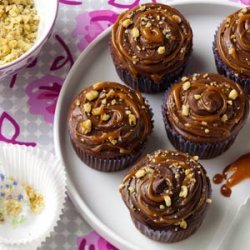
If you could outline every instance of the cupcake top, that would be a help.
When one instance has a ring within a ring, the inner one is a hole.
[[[217,35],[216,43],[219,55],[226,64],[228,66],[238,74],[241,74],[245,76],[250,77],[250,8],[245,7],[230,15],[224,20],[219,29]]]
[[[198,74],[188,77],[183,77],[181,81],[173,86],[168,92],[164,102],[164,110],[166,117],[172,128],[173,128],[182,136],[186,139],[195,142],[215,142],[224,140],[238,133],[238,132],[244,124],[248,115],[249,109],[249,105],[247,97],[240,86],[231,80],[220,75],[212,73],[207,73],[203,74]]]
[[[124,179],[120,187],[120,191],[123,199],[130,211],[131,215],[141,222],[151,225],[154,228],[165,227],[174,227],[176,231],[180,229],[186,229],[192,223],[198,222],[193,220],[195,216],[199,216],[204,211],[206,204],[211,202],[210,196],[211,190],[210,182],[203,167],[197,161],[199,157],[192,157],[187,154],[178,152],[162,150],[158,150],[151,154],[149,154],[142,158],[130,171]]]
[[[152,130],[152,116],[148,106],[140,93],[125,86],[114,82],[99,82],[83,90],[74,100],[70,108],[69,115],[69,131],[71,135],[71,139],[80,147],[89,153],[101,157],[115,157],[121,155],[132,154],[137,154],[137,151],[145,141]]]
[[[192,31],[190,25],[181,13],[174,8],[167,5],[150,3],[144,5],[138,6],[121,14],[114,25],[112,32],[112,45],[118,53],[118,57],[117,59],[125,68],[129,68],[131,72],[135,74],[139,73],[143,75],[150,75],[155,82],[159,82],[161,78],[164,74],[173,72],[182,66],[190,52],[192,45]]]
[[[24,185],[18,182],[14,179],[10,177],[0,174],[0,225],[7,223],[16,226],[24,223],[29,217],[32,214],[41,212],[44,207],[44,200],[42,196],[34,191],[30,186]]]

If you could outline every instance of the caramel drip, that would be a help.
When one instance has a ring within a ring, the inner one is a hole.
[[[134,75],[141,74],[151,76],[158,82],[166,72],[172,72],[181,67],[188,55],[192,45],[192,31],[189,24],[185,19],[182,14],[175,9],[169,6],[161,4],[147,4],[140,6],[138,6],[131,10],[125,12],[120,15],[113,27],[112,34],[112,45],[116,54],[116,60],[124,67],[129,68]],[[127,26],[122,24],[127,20],[130,20],[131,24]],[[158,50],[159,47],[164,47],[164,51],[159,53]],[[173,16],[180,18],[175,20]],[[136,35],[133,33],[136,28]]]
[[[250,75],[250,9],[246,7],[228,16],[224,22],[220,26],[217,36],[217,44],[218,52],[220,56],[227,65],[237,73],[245,75],[249,77]]]
[[[148,106],[139,92],[133,90],[123,85],[109,82],[100,82],[82,91],[75,99],[70,109],[69,116],[69,129],[73,138],[75,138],[80,147],[90,151],[94,154],[108,154],[112,157],[112,151],[115,155],[120,154],[136,154],[137,150],[151,132],[152,128],[151,114]],[[84,128],[84,122],[90,121],[91,125],[91,129],[87,132]],[[97,95],[93,100],[89,100],[89,94],[93,93]]]
[[[206,175],[206,172],[199,163],[186,154],[160,150],[140,160],[124,179],[123,182],[123,188],[120,190],[127,205],[131,209],[132,208],[140,213],[136,214],[141,218],[143,222],[145,218],[150,218],[156,224],[170,224],[175,225],[179,222],[187,219],[198,211],[203,207],[210,195],[211,190],[209,180]],[[144,171],[144,175],[138,177],[138,171]],[[167,195],[170,202],[168,205],[165,200]],[[186,189],[184,193],[182,193],[184,188]],[[128,191],[132,189],[132,192]]]
[[[250,177],[250,153],[249,153],[242,156],[228,166],[224,169],[222,174],[219,174],[215,175],[214,179],[214,183],[216,184],[220,184],[223,180],[227,181],[223,184],[221,188],[221,192],[224,196],[228,197],[230,196],[232,191],[231,188],[245,180],[249,179]],[[222,181],[217,181],[219,179]]]
[[[165,108],[166,115],[172,127],[185,138],[189,140],[201,142],[205,141],[214,142],[212,141],[224,140],[238,133],[238,132],[244,124],[248,115],[249,105],[247,98],[240,86],[228,79],[219,75],[210,73],[210,74],[195,75],[185,79],[185,81],[180,82],[172,87],[167,96]],[[188,106],[188,113],[183,115],[183,107]],[[230,95],[231,91],[237,93],[237,97],[234,99]],[[187,90],[184,89],[186,81],[190,86]]]

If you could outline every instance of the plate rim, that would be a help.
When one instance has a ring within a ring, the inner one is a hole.
[[[79,194],[67,170],[67,166],[62,155],[61,149],[60,136],[60,127],[59,122],[61,119],[61,115],[62,111],[61,104],[69,86],[72,77],[79,67],[79,66],[89,52],[102,40],[111,32],[112,26],[104,31],[100,34],[82,51],[67,75],[64,82],[58,97],[55,113],[53,127],[53,133],[54,149],[56,154],[64,164],[67,178],[67,192],[77,211],[89,225],[103,237],[114,245],[122,249],[130,249],[139,250],[140,248],[136,247],[128,241],[123,238],[113,231],[99,219],[97,217],[91,210]],[[207,0],[200,2],[200,0],[173,0],[173,2],[169,2],[169,5],[173,6],[186,5],[210,5],[223,6],[242,7],[241,3],[229,2],[229,0],[224,0],[219,2],[216,0]]]

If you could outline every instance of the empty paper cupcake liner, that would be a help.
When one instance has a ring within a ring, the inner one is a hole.
[[[173,129],[169,123],[166,113],[166,108],[165,106],[167,98],[167,91],[164,96],[164,103],[162,107],[162,112],[165,128],[168,138],[172,144],[177,150],[188,153],[191,155],[195,155],[199,156],[200,159],[208,159],[213,158],[220,155],[224,152],[232,145],[235,140],[237,135],[232,136],[229,138],[223,141],[219,141],[215,143],[204,143],[194,142],[187,140],[181,136],[178,132]]]
[[[213,52],[216,66],[218,73],[227,77],[240,84],[244,90],[246,94],[250,95],[250,78],[244,77],[235,72],[226,65],[222,60],[219,55],[216,45],[216,38],[218,30],[216,32],[213,45]]]
[[[38,148],[33,148],[24,146],[0,143],[0,173],[1,173],[9,177],[13,177],[17,182],[28,185],[43,196],[45,205],[41,213],[27,217],[27,221],[15,227],[6,224],[0,225],[0,248],[21,249],[26,249],[30,246],[38,247],[50,234],[54,229],[61,215],[65,200],[66,192],[66,176],[65,169],[61,162],[54,156],[51,153],[43,151]]]

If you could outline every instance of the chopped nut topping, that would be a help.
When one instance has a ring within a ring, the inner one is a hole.
[[[165,203],[167,207],[170,207],[172,203],[171,200],[170,196],[169,195],[165,195],[164,198]]]
[[[130,193],[136,192],[135,191],[135,189],[134,188],[130,186],[128,189]]]
[[[111,102],[112,105],[115,105],[116,104],[116,100],[114,98]]]
[[[132,24],[132,20],[130,19],[126,19],[122,22],[122,26],[125,28],[127,28]]]
[[[126,110],[125,113],[126,114],[128,115],[132,113],[131,112],[130,110]]]
[[[145,5],[141,5],[139,9],[141,11],[145,11],[146,7]]]
[[[147,22],[145,26],[147,28],[149,28],[153,25],[149,22]]]
[[[104,121],[108,121],[110,119],[110,115],[108,114],[104,114],[101,116],[101,120]]]
[[[91,104],[89,103],[85,103],[83,106],[84,110],[86,113],[90,113],[91,109]]]
[[[107,103],[107,101],[108,100],[105,99],[101,100],[101,103],[104,105],[108,104]]]
[[[241,9],[241,12],[245,14],[246,12],[247,14],[247,10],[248,11],[246,7],[245,7]]]
[[[86,134],[90,132],[91,132],[92,128],[92,122],[89,118],[88,120],[86,120],[82,122],[81,123],[80,125],[83,133]]]
[[[224,122],[228,121],[228,116],[225,114],[224,114],[221,119],[222,122]]]
[[[184,82],[188,80],[188,77],[185,76],[181,78],[181,81],[185,81]]]
[[[189,105],[182,105],[182,115],[184,116],[188,116],[189,114]]]
[[[98,82],[94,84],[93,85],[94,90],[95,89],[102,85],[104,83],[102,82]]]
[[[193,160],[198,161],[199,160],[199,156],[193,156]]]
[[[187,222],[183,219],[184,220],[180,221],[179,226],[184,229],[188,228],[187,227]]]
[[[139,36],[139,31],[137,27],[134,27],[132,30],[132,35],[134,38],[138,38]]]
[[[119,190],[123,189],[125,186],[123,183],[119,185]]]
[[[112,89],[107,93],[107,97],[113,96],[115,93],[116,92]]]
[[[79,99],[77,99],[75,103],[77,105],[75,106],[80,106],[80,104],[81,104]]]
[[[136,119],[135,115],[131,114],[128,115],[129,123],[131,126],[137,125],[136,124]]]
[[[208,124],[206,121],[202,121],[201,124],[205,126]]]
[[[231,90],[228,97],[233,100],[235,100],[238,96],[238,92],[234,89],[232,90]]]
[[[159,207],[159,208],[163,210],[164,208],[165,210],[165,206],[161,204]]]
[[[111,137],[108,138],[112,145],[116,145],[117,144],[117,140]]]
[[[203,75],[203,78],[206,78],[208,75],[208,73],[207,73]]]
[[[90,90],[90,91],[86,93],[86,96],[87,100],[91,101],[96,99],[98,97],[99,93],[98,91],[94,90]]]
[[[201,97],[201,95],[197,94],[194,95],[195,100],[199,100]]]
[[[182,21],[181,17],[177,15],[173,15],[172,17],[174,21],[178,22],[176,23],[181,23]]]
[[[229,100],[226,102],[230,105],[232,105],[233,104],[231,100]]]
[[[103,108],[104,107],[96,107],[98,108],[93,108],[92,110],[92,114],[95,116],[100,115]]]
[[[181,187],[181,192],[179,193],[179,197],[181,197],[186,198],[188,194],[188,190],[187,186],[183,185]]]
[[[150,167],[146,167],[145,169],[146,173],[153,173],[155,171]]]
[[[182,85],[182,87],[184,91],[188,90],[191,86],[191,83],[188,81],[186,82]]]
[[[206,199],[206,203],[212,204],[210,203],[212,203],[212,199]]]
[[[106,93],[103,93],[103,92],[99,95],[100,99],[102,99],[106,97]]]
[[[161,46],[157,49],[157,53],[160,54],[164,54],[166,50],[164,46]]]
[[[209,129],[205,129],[205,133],[207,134],[211,131]]]
[[[234,47],[230,47],[228,52],[229,54],[234,56],[236,52]]]
[[[191,172],[191,170],[190,169],[186,169],[185,172],[185,174],[186,176],[190,174]]]
[[[135,173],[135,177],[138,178],[138,179],[143,177],[144,175],[145,177],[146,171],[144,169],[140,169]]]

